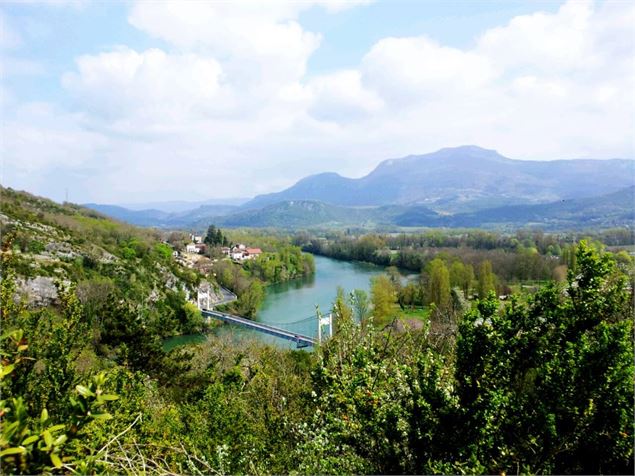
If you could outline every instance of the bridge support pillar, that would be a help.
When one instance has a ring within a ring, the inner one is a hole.
[[[332,313],[330,313],[326,316],[323,316],[318,313],[317,315],[318,319],[318,342],[321,343],[322,339],[322,334],[323,326],[328,326],[328,338],[332,337],[333,333],[332,318]]]

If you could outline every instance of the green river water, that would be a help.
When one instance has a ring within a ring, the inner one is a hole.
[[[329,313],[338,286],[342,286],[347,293],[355,289],[369,290],[371,277],[383,272],[383,267],[365,263],[341,261],[321,256],[315,256],[316,273],[311,276],[268,286],[265,299],[256,316],[256,320],[268,323],[279,324],[297,333],[315,337],[317,332],[317,321],[313,319],[287,327],[289,323],[295,322],[315,315],[315,306],[318,305],[323,313]],[[214,334],[220,335],[229,334],[238,339],[252,338],[291,348],[295,347],[295,343],[237,326],[225,325],[213,330]],[[180,345],[205,341],[206,335],[194,334],[174,337],[166,340],[164,348],[168,350]]]

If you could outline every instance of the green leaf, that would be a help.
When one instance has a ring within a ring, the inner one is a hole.
[[[90,397],[88,396],[94,397],[95,395],[91,390],[86,387],[82,385],[77,385],[76,388],[79,394],[85,397]]]
[[[26,438],[22,441],[22,445],[25,446],[29,445],[39,440],[39,435],[33,435]]]
[[[100,396],[101,398],[102,399],[108,401],[113,401],[118,399],[119,398],[118,395],[112,394],[104,394]]]
[[[91,416],[95,419],[105,420],[112,419],[112,416],[108,413],[103,413],[99,414],[94,414]]]
[[[59,446],[66,442],[67,438],[67,435],[63,434],[64,435],[60,435],[55,441],[54,444],[55,446]]]
[[[9,439],[14,435],[18,428],[20,423],[19,421],[16,421],[12,423],[5,426],[3,430],[3,435]]]
[[[49,418],[47,409],[45,408],[44,408],[41,413],[41,415],[40,419],[41,423],[45,423],[48,419]]]
[[[50,456],[51,461],[54,466],[59,469],[60,468],[62,467],[62,462],[58,455],[54,453],[51,453]]]
[[[51,447],[53,443],[53,439],[51,434],[48,430],[44,430],[42,433],[46,446],[49,448]]]
[[[56,433],[55,432],[65,428],[65,425],[61,424],[57,424],[59,425],[54,425],[48,428],[48,431],[52,433]]]
[[[14,369],[14,364],[10,364],[8,365],[2,365],[0,368],[0,379],[10,374]]]
[[[17,454],[22,454],[26,452],[26,449],[22,447],[11,447],[13,448],[8,448],[0,452],[0,457]]]

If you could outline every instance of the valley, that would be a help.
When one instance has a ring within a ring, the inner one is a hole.
[[[335,228],[357,227],[369,230],[398,230],[402,228],[480,228],[498,230],[514,230],[528,227],[550,231],[631,226],[635,220],[634,204],[635,160],[583,160],[525,161],[508,159],[494,151],[471,146],[443,149],[429,154],[385,161],[367,176],[359,179],[347,179],[331,172],[305,178],[286,190],[277,193],[259,196],[240,205],[205,205],[176,213],[157,210],[132,210],[110,205],[86,204],[91,208],[117,219],[136,225],[162,228],[179,227],[202,229],[210,223],[232,228],[243,227],[296,229],[301,228]]]

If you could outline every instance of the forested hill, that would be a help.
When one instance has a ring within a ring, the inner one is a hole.
[[[387,160],[378,165],[370,174],[357,179],[346,178],[334,173],[324,173],[304,178],[291,187],[280,192],[257,196],[243,207],[256,208],[287,200],[314,200],[335,205],[355,206],[384,205],[419,203],[430,207],[438,211],[456,213],[513,204],[549,202],[609,193],[632,185],[635,180],[635,162],[631,160],[592,160],[588,159],[541,161],[511,160],[495,151],[473,146],[463,146],[443,149],[432,153]]]
[[[274,227],[291,229],[317,227],[357,226],[362,227],[428,227],[510,229],[533,227],[549,230],[603,229],[617,227],[630,227],[635,221],[635,185],[623,190],[596,197],[565,200],[544,204],[508,206],[452,215],[442,215],[423,205],[401,205],[374,207],[346,207],[305,200],[291,200],[270,205],[261,209],[245,211],[214,219],[221,225],[231,227]]]
[[[72,204],[58,204],[52,201],[23,192],[2,188],[0,192],[1,200],[0,218],[3,246],[10,252],[12,268],[17,275],[19,285],[33,305],[47,305],[58,303],[58,283],[76,283],[78,293],[96,319],[109,297],[146,310],[143,325],[158,335],[167,335],[190,330],[198,324],[187,320],[194,314],[187,302],[201,282],[201,275],[176,264],[172,256],[172,249],[162,242],[157,232],[114,221],[92,210]]]
[[[508,206],[484,210],[477,212],[460,214],[445,218],[446,224],[450,226],[471,227],[494,227],[501,224],[512,226],[536,226],[546,229],[587,229],[632,226],[635,222],[635,186],[631,186],[622,190],[601,196],[585,198],[564,200],[544,204]]]
[[[202,230],[211,222],[227,227],[274,227],[288,229],[327,227],[348,227],[353,226],[370,228],[427,227],[510,229],[533,227],[549,230],[601,229],[630,226],[635,222],[634,186],[622,190],[595,197],[561,200],[543,204],[513,205],[455,214],[440,214],[424,205],[396,205],[372,207],[345,207],[312,200],[291,200],[268,205],[260,209],[226,211],[222,215],[214,214],[214,210],[199,209],[177,216],[151,211],[132,211],[117,207],[95,206],[95,208],[122,220],[141,225],[170,228],[183,227],[192,227]]]
[[[203,228],[213,222],[229,227],[275,227],[294,228],[321,226],[375,226],[510,227],[539,226],[550,230],[626,226],[632,223],[632,201],[625,190],[635,184],[635,161],[623,159],[599,160],[584,159],[544,161],[511,160],[494,151],[471,146],[442,149],[433,153],[384,161],[367,176],[357,179],[346,178],[334,173],[324,173],[304,178],[293,186],[280,192],[259,196],[239,207],[227,205],[209,205],[172,214],[157,210],[130,210],[121,207],[93,204],[87,206],[133,224],[168,228],[187,227]]]

